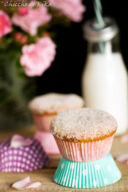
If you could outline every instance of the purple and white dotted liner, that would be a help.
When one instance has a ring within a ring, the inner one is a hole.
[[[49,158],[48,157],[44,151],[41,145],[38,141],[34,139],[24,138],[20,136],[16,135],[12,139],[9,139],[5,141],[0,144],[0,171],[7,172],[22,172],[31,171],[42,168],[44,166],[49,162]],[[20,138],[19,141],[14,139],[19,137]]]

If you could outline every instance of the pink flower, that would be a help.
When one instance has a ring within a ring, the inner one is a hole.
[[[46,7],[42,6],[41,7],[34,9],[36,8],[29,7],[27,8],[27,12],[24,14],[19,13],[19,12],[14,14],[12,18],[12,20],[13,24],[14,24],[20,27],[25,31],[29,33],[29,34],[33,36],[34,34],[35,36],[37,32],[37,28],[40,26],[45,24],[51,20],[51,16],[48,12]]]
[[[18,9],[18,13],[21,15],[27,15],[28,13],[28,8],[26,7],[19,7]]]
[[[14,39],[18,42],[22,44],[26,44],[28,40],[27,36],[26,36],[19,32],[18,32],[14,34]]]
[[[51,35],[47,32],[43,32],[42,35],[44,37],[49,37]]]
[[[68,17],[73,21],[78,22],[82,20],[82,16],[84,11],[85,11],[85,7],[82,4],[81,0],[49,0],[49,3],[54,7],[58,9],[60,9],[61,12]]]
[[[23,53],[20,59],[21,64],[24,68],[26,75],[31,77],[34,76],[39,76],[43,74],[50,66],[55,57],[56,51],[56,47],[53,41],[48,37],[44,37],[39,39],[38,40],[36,44],[27,45],[23,46],[22,53]]]
[[[10,147],[14,147],[15,148],[20,147],[27,146],[31,145],[33,141],[31,141],[33,140],[29,138],[25,138],[19,135],[14,135],[11,140]]]
[[[14,34],[14,38],[16,41],[20,41],[20,40],[22,37],[22,33],[18,32]]]
[[[128,134],[126,134],[121,137],[121,142],[124,143],[128,142]]]
[[[0,11],[0,38],[5,35],[9,33],[10,31],[11,33],[11,23],[9,18],[7,14],[1,10]]]
[[[14,183],[13,183],[12,187],[18,190],[30,189],[34,188],[38,188],[41,184],[41,182],[32,182],[29,176],[27,176],[27,177]]]
[[[22,37],[20,41],[21,44],[26,44],[28,40],[27,37],[28,36],[22,36]]]
[[[116,158],[119,162],[123,163],[128,164],[128,154],[123,154],[121,155]]]

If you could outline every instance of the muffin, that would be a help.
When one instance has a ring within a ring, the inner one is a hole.
[[[55,138],[58,145],[60,151],[63,157],[61,160],[55,173],[53,179],[56,183],[67,187],[78,188],[95,188],[110,185],[120,180],[121,176],[120,170],[119,170],[114,161],[111,154],[109,153],[111,146],[113,138],[117,128],[117,124],[115,119],[109,114],[105,112],[99,110],[95,110],[87,108],[82,108],[80,109],[74,109],[59,113],[52,121],[51,126],[51,131]]]
[[[29,109],[31,110],[33,117],[34,120],[36,125],[39,130],[48,131],[49,131],[50,125],[52,118],[60,112],[68,110],[68,109],[79,108],[83,107],[84,103],[82,98],[81,97],[74,94],[61,94],[53,93],[49,93],[35,98],[29,103]]]
[[[109,114],[103,111],[87,108],[82,108],[80,109],[74,109],[59,113],[56,117],[53,118],[51,125],[51,131],[54,136],[60,151],[63,157],[69,160],[74,161],[80,162],[91,161],[95,161],[104,157],[108,154],[111,148],[112,143],[114,134],[115,134],[117,127],[117,123],[115,119]]]

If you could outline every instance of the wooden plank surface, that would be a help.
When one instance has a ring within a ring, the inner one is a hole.
[[[128,165],[127,165],[117,162],[117,164],[119,168],[122,173],[122,179],[118,182],[112,185],[106,187],[95,189],[81,189],[83,190],[63,187],[56,184],[52,181],[53,176],[55,172],[57,166],[60,160],[61,156],[59,155],[50,155],[51,161],[48,166],[42,169],[36,171],[23,173],[4,173],[0,172],[0,192],[16,192],[16,190],[12,189],[11,186],[12,183],[23,178],[24,178],[29,175],[30,176],[32,181],[39,181],[43,184],[37,189],[27,190],[21,191],[24,192],[54,192],[63,191],[70,192],[74,191],[75,192],[79,191],[86,192],[128,192]],[[121,154],[126,153],[128,153],[128,143],[121,143],[120,141],[120,137],[115,137],[112,148],[112,153],[114,157],[114,158]],[[20,134],[26,136],[33,136],[34,132],[34,128],[30,127],[22,130],[9,132],[0,132],[0,141],[12,136],[15,133]]]

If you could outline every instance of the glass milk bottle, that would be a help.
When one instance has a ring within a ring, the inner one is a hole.
[[[108,112],[114,116],[117,120],[118,124],[117,134],[123,134],[127,130],[128,124],[128,84],[127,73],[123,59],[118,46],[119,41],[118,38],[118,28],[114,20],[110,18],[104,18],[105,26],[101,29],[94,27],[94,21],[90,21],[85,24],[84,29],[84,33],[85,37],[88,42],[88,53],[85,66],[83,73],[82,80],[82,88],[83,96],[85,100],[86,107],[90,107],[100,109]]]

